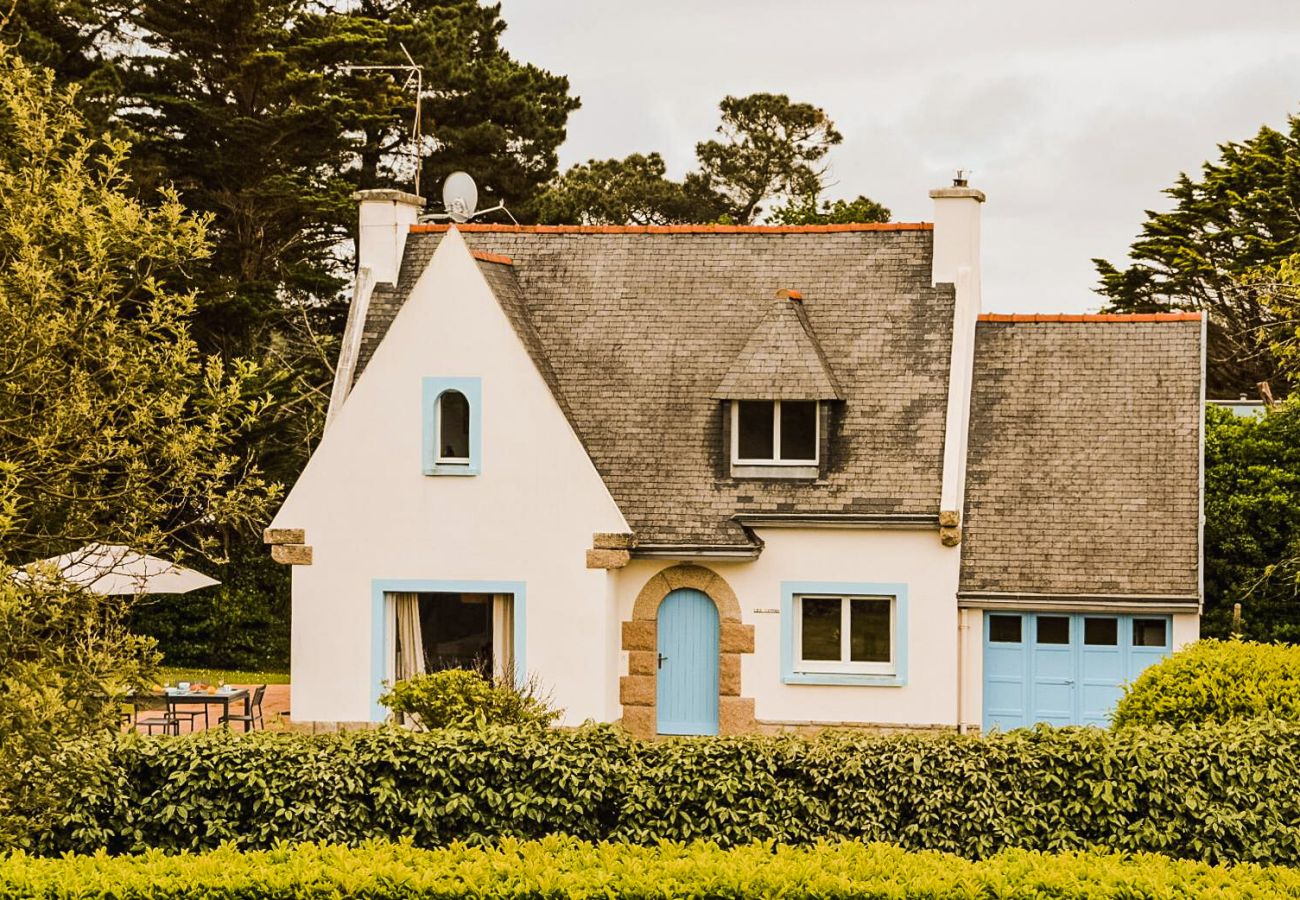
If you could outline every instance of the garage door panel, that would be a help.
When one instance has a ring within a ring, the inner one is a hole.
[[[1172,651],[1168,618],[1161,627],[1155,616],[1109,616],[1102,614],[1013,614],[1020,618],[1019,629],[1007,623],[1012,614],[988,613],[985,620],[999,619],[995,628],[985,627],[984,727],[1006,730],[1042,722],[1054,725],[1086,724],[1106,727],[1126,683]],[[994,641],[994,636],[1021,636],[1023,641]]]

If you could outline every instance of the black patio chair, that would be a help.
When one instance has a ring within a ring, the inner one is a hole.
[[[134,727],[138,729],[143,728],[147,734],[153,735],[155,728],[161,729],[161,733],[177,735],[180,733],[180,720],[165,703],[161,708],[152,708],[146,707],[146,712],[156,712],[158,715],[142,716],[138,705],[134,721]]]
[[[264,724],[262,710],[262,702],[268,685],[264,684],[255,689],[251,701],[251,713],[247,715],[241,714],[226,714],[221,717],[221,723],[240,722],[245,723],[245,730],[264,729]]]

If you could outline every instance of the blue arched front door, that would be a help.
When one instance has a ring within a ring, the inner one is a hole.
[[[658,664],[656,705],[657,711],[657,731],[662,734],[713,735],[718,734],[719,618],[716,606],[705,593],[693,589],[678,589],[668,594],[659,607],[657,617]]]

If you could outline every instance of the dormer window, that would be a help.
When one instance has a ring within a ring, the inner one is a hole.
[[[815,401],[782,401],[740,400],[732,403],[732,466],[818,466],[819,404]]]

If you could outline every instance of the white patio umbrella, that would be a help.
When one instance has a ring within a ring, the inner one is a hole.
[[[70,553],[31,564],[23,574],[28,576],[33,568],[52,567],[65,579],[102,595],[179,594],[219,584],[217,580],[167,560],[137,552],[124,545],[92,543]]]

